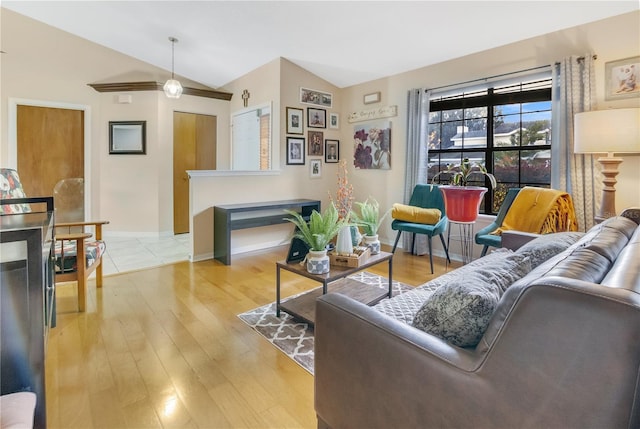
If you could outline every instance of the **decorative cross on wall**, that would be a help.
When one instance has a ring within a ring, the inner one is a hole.
[[[242,98],[244,102],[244,107],[247,107],[248,105],[248,100],[250,96],[250,94],[247,89],[245,89],[242,94]]]

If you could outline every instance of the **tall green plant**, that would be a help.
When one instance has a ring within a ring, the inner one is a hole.
[[[475,162],[472,163],[468,158],[464,158],[460,164],[448,164],[446,170],[443,170],[433,176],[432,183],[436,180],[437,177],[443,174],[451,174],[449,180],[451,185],[460,186],[468,186],[471,176],[479,174],[486,176],[490,181],[492,188],[496,189],[497,183],[494,175],[488,172],[484,164],[480,164]]]
[[[386,211],[380,218],[379,203],[374,199],[368,199],[364,202],[354,202],[359,208],[360,213],[352,212],[351,217],[354,223],[364,229],[365,235],[372,236],[376,235],[381,224],[384,219],[390,212],[390,210]]]
[[[291,216],[284,219],[290,222],[297,226],[297,230],[294,234],[294,237],[298,238],[308,245],[311,250],[316,251],[325,250],[327,246],[330,242],[337,234],[344,222],[339,219],[337,209],[333,203],[321,214],[314,209],[308,222],[304,219],[300,213],[290,210],[284,211]]]

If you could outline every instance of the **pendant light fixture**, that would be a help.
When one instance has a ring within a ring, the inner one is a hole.
[[[176,99],[180,98],[183,91],[182,86],[178,80],[174,79],[174,47],[178,40],[174,37],[169,37],[169,40],[172,44],[172,72],[171,79],[167,80],[163,87],[164,92],[167,97]]]

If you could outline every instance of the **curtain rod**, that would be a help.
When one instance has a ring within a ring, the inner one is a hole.
[[[522,73],[551,67],[551,65],[544,65],[514,72],[505,73],[487,77],[457,83],[427,89],[432,91],[441,89],[446,88],[473,83],[487,81],[498,78]]]

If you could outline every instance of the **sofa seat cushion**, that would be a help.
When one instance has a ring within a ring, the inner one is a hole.
[[[558,232],[560,233],[544,234],[530,241],[518,249],[516,253],[528,256],[533,270],[535,268],[552,257],[564,251],[585,235],[581,232]]]
[[[66,240],[64,241],[57,241],[55,248],[55,269],[57,273],[65,273],[77,271],[77,261],[76,240]],[[87,240],[85,243],[85,258],[86,268],[91,266],[104,254],[106,247],[105,242],[100,240]]]
[[[474,347],[482,337],[492,315],[504,291],[513,283],[528,273],[531,268],[529,260],[526,256],[508,251],[511,253],[490,263],[481,264],[474,269],[468,270],[464,276],[448,282],[435,290],[416,314],[412,323],[413,326],[443,339],[454,345],[462,347]]]

